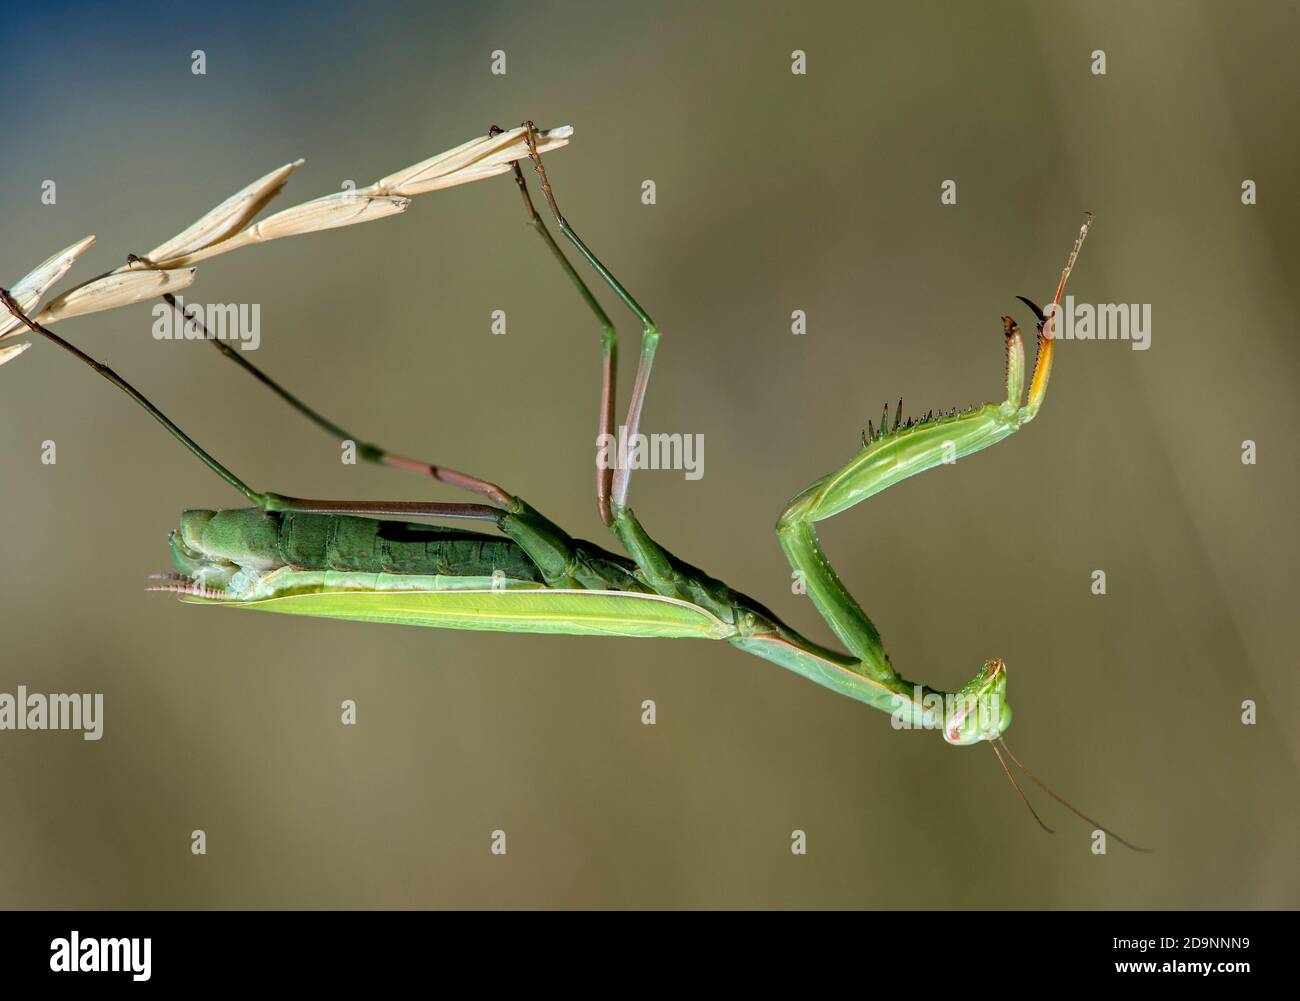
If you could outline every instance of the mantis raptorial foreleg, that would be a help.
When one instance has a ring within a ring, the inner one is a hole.
[[[813,525],[857,504],[901,480],[981,450],[1009,436],[1036,416],[1046,391],[1053,348],[1049,320],[1030,300],[1026,300],[1038,317],[1038,352],[1027,404],[1022,405],[1025,357],[1020,329],[1009,316],[1002,317],[1006,343],[1006,400],[961,412],[901,424],[901,403],[892,428],[883,426],[865,437],[863,450],[841,469],[813,483],[792,501],[777,523],[778,538],[792,567],[804,575],[808,594],[827,623],[875,679],[888,680],[898,677],[882,645],[879,632],[837,576],[820,545]],[[1065,267],[1053,301],[1053,315],[1092,218],[1082,228]]]

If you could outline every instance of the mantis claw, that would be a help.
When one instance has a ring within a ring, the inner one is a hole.
[[[1026,297],[1017,295],[1016,298],[1026,304],[1035,314],[1039,331],[1043,329],[1047,319],[1042,309],[1032,300]],[[1008,319],[1004,316],[1004,320]]]

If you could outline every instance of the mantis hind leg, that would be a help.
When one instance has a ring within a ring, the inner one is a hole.
[[[499,491],[505,507],[482,504],[454,504],[412,501],[353,501],[302,499],[254,489],[199,445],[130,383],[55,333],[28,317],[6,290],[0,288],[0,303],[33,332],[58,346],[121,390],[163,426],[178,442],[257,507],[267,511],[294,511],[367,516],[384,515],[462,520],[491,521],[516,542],[537,565],[547,583],[557,587],[599,586],[578,560],[572,538],[521,500]]]
[[[200,317],[189,314],[172,295],[168,294],[162,298],[181,315],[182,320],[195,326],[222,354],[264,385],[294,409],[338,440],[355,442],[358,453],[363,460],[424,475],[443,483],[480,495],[499,505],[508,505],[513,498],[502,487],[483,479],[445,466],[405,457],[358,438],[311,407],[219,338],[212,337]],[[138,261],[144,260],[129,254],[129,260]]]

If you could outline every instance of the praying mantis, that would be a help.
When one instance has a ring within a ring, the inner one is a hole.
[[[781,666],[836,692],[891,714],[901,728],[939,729],[947,743],[962,747],[987,742],[1034,819],[1050,832],[1024,794],[1005,758],[1080,818],[1137,851],[1145,851],[1077,811],[1020,762],[1002,738],[1011,721],[1005,663],[992,658],[957,692],[946,693],[906,680],[893,666],[875,626],[839,578],[820,546],[815,526],[900,481],[996,444],[1034,420],[1044,401],[1053,365],[1053,318],[1092,221],[1089,214],[1071,250],[1047,310],[1020,296],[1036,316],[1036,359],[1027,387],[1025,343],[1016,320],[1004,315],[1005,399],[903,421],[902,405],[863,432],[861,450],[841,468],[813,482],[790,502],[775,524],[778,541],[814,606],[847,653],[802,637],[766,606],[672,554],[652,537],[628,504],[633,463],[596,463],[596,512],[627,555],[573,537],[514,493],[475,475],[406,457],[361,440],[307,405],[219,339],[206,338],[298,412],[339,440],[356,442],[358,455],[370,462],[416,473],[477,496],[476,503],[307,499],[254,489],[192,439],[128,382],[29,315],[20,298],[0,289],[0,301],[28,332],[50,341],[127,393],[180,443],[248,501],[247,508],[186,510],[169,538],[174,568],[148,589],[175,593],[188,603],[368,622],[507,632],[716,640]],[[541,154],[566,142],[569,131],[540,132],[527,121],[510,133],[493,126],[486,141],[518,140],[515,153],[458,167],[466,180],[511,170],[530,223],[589,309],[601,331],[598,441],[608,441],[614,429],[619,345],[617,328],[537,211],[521,163],[529,160],[559,233],[641,325],[639,354],[624,426],[629,439],[636,439],[661,334],[649,314],[583,241],[559,209]],[[162,297],[188,322],[201,326],[170,294],[187,280],[176,268],[211,254],[203,246],[174,246],[170,264],[131,255],[125,271],[161,274]],[[499,534],[387,519],[414,518],[491,523]],[[402,197],[390,177],[366,195],[381,200]]]

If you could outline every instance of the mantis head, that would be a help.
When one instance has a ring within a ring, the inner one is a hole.
[[[1012,710],[1006,700],[1007,673],[1005,663],[999,659],[988,660],[979,673],[956,693],[953,709],[946,718],[943,732],[946,742],[959,746],[968,746],[984,740],[990,741],[999,738],[1011,724]]]
[[[1031,804],[1007,764],[1004,753],[1016,767],[1060,804],[1094,828],[1104,832],[1132,850],[1143,854],[1152,851],[1128,841],[1084,814],[1050,787],[1020,761],[1003,740],[1002,735],[1010,726],[1012,712],[1005,699],[1007,676],[1005,663],[998,658],[986,662],[979,674],[956,693],[954,709],[950,709],[944,725],[944,738],[951,744],[963,747],[987,740],[1002,769],[1033,818],[1047,833],[1055,833],[1043,821]]]
[[[183,512],[178,530],[169,534],[173,561],[177,573],[165,576],[171,583],[155,587],[150,590],[167,590],[211,599],[236,597],[250,587],[264,571],[283,565],[277,554],[277,526],[272,517],[258,508],[221,511],[193,509]]]

